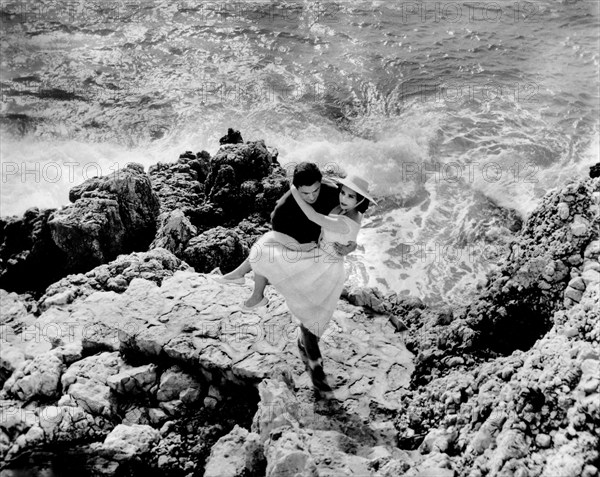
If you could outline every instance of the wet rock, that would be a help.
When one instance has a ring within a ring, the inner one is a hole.
[[[221,145],[228,144],[237,144],[242,143],[244,142],[241,134],[240,131],[229,128],[227,134],[224,136],[220,138],[219,142]]]

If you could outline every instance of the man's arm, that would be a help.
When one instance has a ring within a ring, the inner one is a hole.
[[[353,241],[349,241],[348,245],[344,245],[336,241],[333,245],[334,249],[338,255],[343,256],[345,256],[353,252],[357,249],[357,243]]]

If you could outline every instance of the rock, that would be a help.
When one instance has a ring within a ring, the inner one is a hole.
[[[308,444],[304,438],[304,434],[285,429],[277,432],[269,441],[265,443],[265,455],[267,462],[266,477],[289,476],[303,475],[312,476],[318,475],[315,462],[310,453],[308,448]]]
[[[4,389],[10,394],[18,397],[25,402],[37,398],[49,398],[56,397],[59,391],[58,388],[64,368],[62,360],[53,354],[48,353],[36,357],[31,361],[25,363],[23,367],[13,374],[4,384]]]
[[[184,258],[186,262],[193,266],[196,271],[201,272],[208,272],[219,267],[223,273],[231,271],[244,261],[249,251],[244,247],[238,234],[222,227],[216,227],[192,239],[188,245],[184,252]]]
[[[542,472],[542,477],[578,477],[582,475],[583,465],[583,460],[581,456],[576,454],[570,453],[566,446],[562,446],[555,452],[549,454]]]
[[[568,287],[572,288],[576,290],[584,291],[586,287],[584,282],[582,278],[580,277],[576,277],[569,281],[568,286]]]
[[[160,378],[160,384],[156,396],[158,401],[171,401],[175,399],[179,399],[186,404],[191,404],[199,400],[200,396],[201,386],[199,382],[191,376],[183,371],[177,366],[173,366],[165,371]]]
[[[583,381],[582,387],[583,391],[587,394],[591,394],[597,392],[599,387],[600,387],[600,380],[598,379],[593,378],[585,381]]]
[[[437,312],[437,315],[436,324],[441,325],[446,325],[450,324],[453,320],[453,311],[451,307],[445,307]]]
[[[0,288],[10,291],[22,292],[42,290],[51,283],[56,281],[67,273],[65,266],[67,257],[65,253],[59,248],[52,238],[48,221],[56,209],[46,209],[40,210],[35,207],[25,211],[23,217],[9,217],[0,219]]]
[[[204,477],[241,477],[250,474],[256,473],[262,459],[262,447],[259,436],[254,433],[250,433],[246,430],[236,425],[230,433],[220,438],[212,448],[206,464]]]
[[[8,343],[4,343],[0,349],[0,386],[4,384],[14,371],[23,365],[25,361],[25,354],[23,350]]]
[[[581,300],[583,293],[582,291],[573,288],[567,287],[564,294],[566,299],[567,298],[577,303],[579,303]]]
[[[196,154],[189,152],[180,156],[179,160],[175,163],[159,163],[150,167],[148,173],[151,180],[153,189],[160,201],[160,215],[167,214],[179,208],[187,217],[189,212],[197,209],[205,201],[204,184],[210,168],[210,153],[203,151]]]
[[[297,399],[294,394],[283,381],[274,381],[270,379],[266,379],[261,382],[258,387],[260,398],[260,402],[252,423],[252,431],[260,436],[261,442],[265,442],[273,430],[283,426],[289,426],[296,422],[297,417],[295,411],[299,408]]]
[[[590,166],[589,176],[592,178],[600,177],[600,163],[593,164],[595,165]]]
[[[127,369],[107,378],[107,383],[109,387],[119,394],[128,395],[134,395],[151,392],[151,389],[155,386],[157,379],[157,367],[153,364],[149,364],[143,366]]]
[[[148,410],[149,418],[151,423],[156,426],[160,425],[165,422],[168,418],[167,414],[161,409],[157,408],[151,408],[149,409]]]
[[[220,138],[219,142],[221,145],[228,144],[237,144],[242,143],[244,142],[241,134],[240,131],[229,128],[227,134],[224,136]]]
[[[584,257],[587,258],[591,258],[595,257],[597,258],[600,254],[600,240],[593,240],[588,243],[588,244],[584,252]]]
[[[457,432],[448,432],[437,429],[429,432],[419,448],[420,453],[426,454],[433,452],[447,452],[453,445],[457,437]]]
[[[549,448],[551,445],[552,440],[550,436],[546,434],[538,434],[535,439],[536,445],[541,448]]]
[[[592,269],[588,269],[582,273],[580,278],[585,284],[583,289],[588,286],[593,286],[594,284],[597,288],[600,281],[600,272]],[[572,285],[569,283],[570,287]],[[578,288],[581,290],[583,288]]]
[[[158,218],[159,224],[158,231],[154,240],[150,246],[151,249],[156,248],[163,248],[178,256],[182,254],[191,238],[197,235],[197,230],[185,215],[181,209],[175,209],[171,211],[162,213]]]
[[[560,202],[557,207],[559,216],[562,220],[566,220],[569,216],[569,207],[567,203],[563,202]]]
[[[118,424],[110,433],[106,438],[101,446],[100,453],[104,456],[119,462],[131,460],[135,457],[139,457],[148,452],[153,444],[159,440],[160,436],[158,431],[147,425],[140,425],[138,424],[128,425]]]
[[[593,477],[598,476],[599,472],[597,467],[593,465],[586,465],[583,470],[582,475],[582,477]]]
[[[581,215],[577,214],[573,223],[571,226],[571,231],[574,236],[584,236],[588,232],[589,228],[589,221],[583,217]]]
[[[130,163],[123,169],[106,176],[89,179],[82,184],[71,189],[69,197],[73,204],[55,212],[48,222],[52,239],[56,245],[65,255],[65,269],[71,272],[86,271],[96,266],[114,260],[119,254],[146,249],[156,234],[156,221],[159,211],[158,197],[153,193],[150,181],[139,164]]]
[[[177,270],[190,270],[190,267],[165,249],[158,248],[145,252],[134,253],[120,256],[111,263],[94,268],[84,275],[70,275],[50,286],[40,300],[40,310],[46,310],[52,306],[51,298],[57,294],[67,293],[73,297],[73,301],[88,296],[94,292],[101,290],[121,293],[125,291],[133,279],[142,277],[160,285],[164,279],[171,277]]]

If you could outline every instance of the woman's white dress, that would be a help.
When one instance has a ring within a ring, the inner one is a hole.
[[[332,246],[335,241],[346,245],[350,240],[355,242],[361,225],[344,215],[329,214],[330,217],[339,217],[348,224],[348,231],[344,233],[333,232],[323,228],[318,246],[313,246],[312,250],[306,250],[306,244],[300,244],[293,238],[285,234],[273,231],[265,234],[254,244],[250,252],[249,261],[255,273],[265,276],[274,287],[283,295],[292,314],[310,331],[320,337],[325,330],[335,310],[346,279],[346,273],[344,265],[344,257],[338,256]]]

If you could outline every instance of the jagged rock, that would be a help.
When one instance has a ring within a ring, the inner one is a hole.
[[[73,204],[55,212],[48,223],[54,243],[65,253],[66,269],[72,272],[86,271],[100,264],[113,260],[117,255],[147,248],[156,233],[156,221],[159,211],[159,202],[152,190],[150,181],[141,165],[130,163],[126,167],[107,176],[89,179],[82,184],[71,189],[69,197]]]
[[[590,178],[595,178],[600,177],[600,163],[598,163],[590,167],[590,169],[589,174]]]
[[[300,475],[315,476],[319,475],[317,471],[316,465],[310,453],[309,446],[303,432],[296,432],[284,429],[276,432],[265,446],[265,455],[267,460],[266,477],[280,477],[288,475]]]
[[[195,210],[205,200],[204,189],[204,183],[210,167],[210,153],[203,151],[196,154],[189,152],[182,154],[177,162],[173,164],[159,163],[149,168],[149,174],[153,189],[160,200],[160,210],[161,214],[169,213],[174,210],[181,209],[186,215],[189,210]]]
[[[104,441],[100,450],[101,454],[116,461],[126,461],[137,457],[139,458],[149,451],[152,445],[159,440],[160,436],[158,431],[147,425],[141,425],[137,424],[129,425],[118,424],[108,435]]]
[[[467,307],[465,318],[479,337],[473,344],[478,347],[506,352],[529,346],[550,328],[552,312],[563,306],[563,295],[573,302],[582,299],[577,289],[567,287],[565,279],[571,266],[569,258],[576,255],[592,241],[597,239],[593,231],[598,229],[600,219],[594,214],[593,194],[599,191],[599,179],[588,179],[579,181],[575,180],[565,185],[563,189],[553,191],[547,194],[527,219],[517,242],[513,244],[511,256],[507,257],[498,270],[488,277],[488,285],[481,297]],[[570,211],[569,220],[563,220],[554,210],[562,203],[567,203]],[[542,278],[547,282],[542,288],[538,286]],[[543,237],[550,238],[551,242],[547,242]]]
[[[118,352],[105,352],[84,358],[72,364],[64,373],[61,380],[64,393],[68,394],[79,406],[91,414],[112,417],[116,411],[114,398],[112,397],[108,381],[111,376],[118,375],[126,365],[119,356]]]
[[[22,368],[18,368],[5,383],[3,388],[10,394],[16,396],[21,400],[26,401],[40,397],[55,397],[59,391],[58,387],[60,383],[64,367],[62,360],[50,352],[42,355],[37,356],[31,361],[25,363]]]
[[[221,145],[228,144],[235,144],[242,143],[244,142],[241,134],[240,131],[229,128],[227,134],[224,136],[220,138],[219,142]]]
[[[160,377],[160,384],[156,396],[158,401],[170,401],[178,399],[187,404],[191,404],[200,398],[201,389],[201,385],[198,381],[188,374],[183,371],[179,367],[175,366],[166,370]]]
[[[254,433],[249,433],[247,430],[236,425],[230,433],[220,438],[213,447],[206,464],[204,477],[242,477],[249,474],[256,473],[263,459],[262,448],[258,435]]]
[[[175,209],[171,211],[162,213],[159,217],[159,225],[157,234],[153,242],[150,246],[151,249],[158,248],[162,248],[167,250],[178,256],[182,254],[191,238],[197,235],[197,230],[185,215],[181,209]]]
[[[161,214],[167,214],[176,209],[180,209],[199,233],[206,231],[217,226],[235,226],[242,220],[253,215],[260,217],[261,225],[270,219],[270,214],[278,200],[289,187],[285,172],[276,161],[276,151],[269,150],[262,141],[223,145],[214,157],[203,151],[195,155],[186,152],[176,164],[159,164],[150,168],[149,174],[151,178],[153,187],[161,202]]]
[[[283,381],[267,379],[260,383],[258,387],[260,398],[260,403],[252,424],[252,432],[258,434],[262,443],[266,441],[273,430],[281,427],[297,425],[297,421],[294,410],[299,408],[296,396]]]
[[[156,248],[147,252],[138,252],[127,255],[122,255],[112,262],[95,268],[84,274],[70,275],[50,286],[39,300],[41,310],[45,310],[56,304],[55,295],[68,296],[66,303],[71,303],[77,299],[86,297],[96,291],[114,291],[118,293],[124,292],[134,278],[143,278],[154,282],[160,285],[165,278],[172,276],[176,270],[189,270],[190,266],[165,249]]]
[[[67,256],[56,244],[52,238],[51,231],[48,221],[56,209],[46,209],[40,210],[36,206],[25,211],[23,217],[10,217],[0,218],[0,288],[11,291],[22,292],[42,289],[66,274],[65,265]]]
[[[27,210],[22,218],[9,218],[0,220],[0,287],[8,290],[23,291],[39,291],[69,273],[86,271],[95,266],[113,260],[118,254],[145,249],[154,237],[159,205],[141,165],[131,164],[108,176],[90,179],[72,189],[70,195],[72,205],[59,209],[40,210],[36,208]]]
[[[151,393],[156,384],[157,378],[157,367],[154,363],[127,369],[116,374],[109,376],[106,381],[109,387],[119,394],[128,395],[135,395],[145,393]]]
[[[218,267],[225,273],[230,271],[238,266],[246,257],[248,253],[248,249],[244,247],[238,234],[231,230],[220,227],[216,227],[192,239],[185,250],[183,256],[186,262],[193,266],[197,272],[208,272]]]

